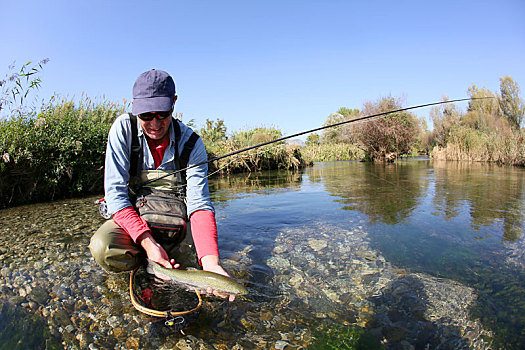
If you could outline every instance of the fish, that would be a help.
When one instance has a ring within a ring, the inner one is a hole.
[[[172,269],[166,268],[159,264],[148,259],[147,272],[151,274],[160,275],[167,277],[174,282],[198,290],[205,290],[209,287],[218,292],[233,295],[245,295],[249,293],[246,288],[232,279],[216,273],[200,270],[194,270]]]

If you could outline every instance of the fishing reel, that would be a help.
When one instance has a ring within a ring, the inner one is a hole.
[[[99,207],[98,209],[101,216],[106,220],[111,218],[111,216],[108,212],[107,204],[104,197],[101,199],[97,200],[93,203],[99,205]]]

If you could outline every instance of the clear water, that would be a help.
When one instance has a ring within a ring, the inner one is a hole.
[[[288,173],[269,172],[251,179],[241,178],[226,184],[224,180],[214,183],[214,194],[222,235],[221,250],[226,257],[244,247],[256,246],[251,253],[254,263],[263,265],[273,250],[276,236],[288,227],[302,227],[324,223],[352,227],[357,223],[363,223],[372,247],[380,251],[386,259],[397,267],[457,281],[475,289],[478,303],[469,308],[470,317],[481,319],[484,326],[495,332],[496,344],[510,348],[519,348],[525,345],[525,306],[525,169],[474,163],[437,162],[417,159],[384,165],[350,162],[323,163],[305,170],[300,178]]]
[[[319,331],[329,337],[335,330],[350,326],[367,327],[365,314],[374,314],[369,301],[380,293],[377,286],[388,285],[395,276],[413,272],[457,282],[472,291],[476,301],[464,306],[466,318],[477,321],[492,333],[496,346],[513,349],[525,347],[525,228],[525,169],[479,164],[433,162],[429,160],[410,160],[384,165],[350,162],[323,163],[299,172],[275,171],[210,180],[210,188],[217,215],[221,256],[226,268],[249,289],[250,295],[231,304],[210,298],[186,332],[198,340],[218,347],[237,344],[246,348],[308,347],[319,348]],[[0,336],[4,343],[32,345],[42,342],[68,347],[82,345],[80,327],[88,327],[95,336],[83,344],[104,347],[129,347],[139,343],[141,348],[174,347],[182,336],[152,331],[142,332],[152,321],[131,308],[127,294],[127,276],[110,276],[103,273],[90,258],[87,248],[89,237],[101,223],[92,204],[92,198],[14,208],[0,211],[1,267],[14,271],[0,279],[0,324],[5,327]],[[11,279],[23,278],[52,293],[44,307],[13,298],[20,290]],[[68,311],[73,328],[59,332],[48,331],[48,324],[58,329],[61,321],[59,307]],[[27,327],[42,329],[36,338],[28,337]],[[50,262],[34,267],[34,263],[47,257]],[[336,337],[349,339],[349,332],[342,331]],[[347,344],[339,338],[334,344]],[[322,338],[325,345],[333,341]],[[41,317],[43,308],[50,310]]]

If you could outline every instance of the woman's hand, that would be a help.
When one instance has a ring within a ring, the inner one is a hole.
[[[231,277],[223,268],[220,264],[219,257],[214,255],[207,255],[201,258],[201,263],[204,271],[213,272],[227,277]],[[236,295],[231,295],[220,293],[214,290],[210,287],[208,287],[206,292],[222,298],[228,298],[230,302],[234,301]]]

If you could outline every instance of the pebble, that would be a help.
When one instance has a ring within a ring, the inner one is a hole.
[[[106,321],[106,322],[109,326],[113,328],[117,327],[120,323],[120,321],[119,317],[115,316],[110,316]]]
[[[140,342],[139,338],[135,337],[131,337],[127,339],[125,345],[126,343],[126,347],[130,349],[139,349],[140,347]]]
[[[45,317],[49,317],[51,313],[50,312],[47,308],[43,308],[42,311],[42,315]]]
[[[290,346],[291,345],[287,342],[282,340],[280,340],[275,343],[274,348],[277,350],[284,350],[285,348]]]

